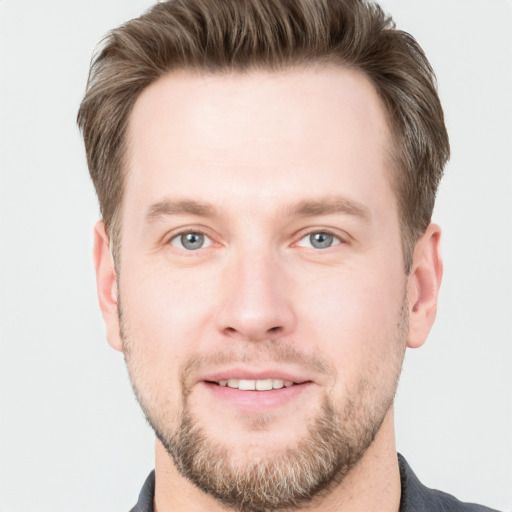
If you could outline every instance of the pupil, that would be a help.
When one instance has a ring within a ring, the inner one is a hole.
[[[310,241],[312,246],[316,248],[322,249],[327,248],[331,246],[333,242],[333,235],[327,233],[323,233],[315,233],[310,236]]]
[[[204,235],[197,233],[188,233],[181,236],[181,242],[183,246],[187,249],[197,249],[201,248],[204,243]]]

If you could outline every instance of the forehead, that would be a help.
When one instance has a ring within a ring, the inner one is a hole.
[[[206,74],[181,70],[170,73],[149,86],[137,100],[130,118],[128,144],[128,168],[124,207],[142,209],[164,194],[181,196],[190,193],[202,196],[210,202],[243,201],[246,195],[253,197],[259,194],[266,204],[305,199],[308,193],[325,196],[332,192],[348,192],[367,202],[379,202],[382,187],[390,189],[387,169],[390,150],[390,133],[382,105],[370,81],[361,73],[341,67],[317,67],[270,71],[255,71],[244,73]]]

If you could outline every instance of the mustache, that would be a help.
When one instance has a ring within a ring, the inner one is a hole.
[[[210,368],[225,365],[240,363],[248,363],[258,366],[271,363],[294,365],[319,374],[334,375],[334,370],[327,360],[316,353],[302,351],[291,345],[272,339],[268,339],[236,347],[232,346],[210,353],[193,355],[181,367],[182,383],[186,385],[193,376],[201,373]]]

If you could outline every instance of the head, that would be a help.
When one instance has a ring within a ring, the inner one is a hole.
[[[79,113],[91,172],[98,194],[104,221],[96,229],[96,266],[99,296],[110,344],[124,353],[135,393],[162,446],[179,474],[222,503],[243,510],[277,509],[300,505],[340,484],[369,452],[390,443],[392,406],[405,348],[422,345],[434,319],[441,272],[438,228],[430,223],[436,188],[449,150],[432,71],[418,44],[408,35],[398,31],[376,5],[357,1],[227,1],[181,0],[159,4],[143,16],[112,32],[92,65],[89,86]]]

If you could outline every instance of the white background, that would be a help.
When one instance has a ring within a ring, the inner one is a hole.
[[[7,512],[127,511],[134,503],[146,475],[153,466],[153,438],[132,396],[121,355],[108,348],[95,295],[91,255],[92,227],[99,214],[74,118],[85,87],[90,55],[104,32],[135,16],[151,4],[143,0],[90,0],[84,3],[65,0],[0,0],[0,166],[0,231],[0,511]],[[512,511],[512,7],[511,0],[385,0],[384,4],[402,28],[413,33],[425,49],[437,72],[450,135],[453,155],[442,184],[434,219],[444,227],[445,274],[437,323],[425,347],[408,354],[396,404],[398,446],[425,484],[451,492],[461,499],[480,502],[502,510]]]

